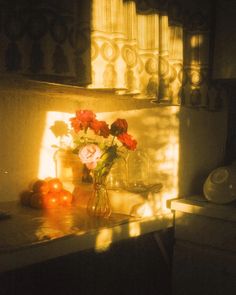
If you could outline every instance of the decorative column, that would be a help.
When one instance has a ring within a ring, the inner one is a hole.
[[[125,64],[120,54],[123,43],[124,35],[124,22],[123,0],[93,0],[92,3],[91,44],[92,45],[91,54],[91,60],[92,82],[89,88],[117,89],[124,88],[125,84],[123,72],[125,68]]]
[[[141,97],[152,98],[156,98],[158,86],[159,60],[159,16],[156,10],[152,9],[146,10],[138,11],[137,19],[138,21],[138,28],[137,30],[138,34],[137,38],[138,42],[138,54],[140,58],[139,64],[140,72],[140,87]]]
[[[182,103],[182,98],[183,76],[183,16],[182,7],[176,2],[172,2],[169,6],[169,12],[168,10],[169,20],[169,78],[169,92],[171,104],[178,105]]]
[[[200,13],[197,13],[190,16],[190,22],[187,24],[187,28],[185,34],[186,39],[185,42],[185,68],[187,79],[184,89],[185,105],[191,107],[197,107],[206,108],[208,104],[208,95],[207,95],[209,79],[209,32],[208,25],[206,21],[207,17]]]
[[[165,14],[161,14],[159,19],[160,35],[160,52],[159,57],[160,55],[159,66],[159,84],[158,101],[162,103],[169,103],[170,101],[169,77],[169,33],[168,16]]]

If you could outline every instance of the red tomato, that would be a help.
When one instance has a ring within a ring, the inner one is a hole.
[[[40,179],[36,181],[33,185],[32,190],[35,192],[40,192],[44,194],[48,193],[49,189],[49,185],[47,181],[43,180],[40,180]]]
[[[52,192],[60,192],[62,190],[63,186],[61,181],[59,181],[61,180],[57,178],[53,178],[48,181],[49,191]]]
[[[68,191],[63,189],[63,191],[62,189],[60,193],[59,191],[59,201],[60,205],[64,206],[68,206],[71,205],[73,197],[71,193]]]
[[[43,208],[43,202],[44,194],[43,194],[39,192],[34,192],[31,196],[30,201],[30,206],[33,208],[35,208],[39,209]]]
[[[27,191],[29,190],[21,192],[20,197],[20,201],[22,205],[26,206],[30,206],[30,200],[33,193],[32,191]]]
[[[45,194],[43,198],[43,204],[44,208],[56,208],[59,204],[59,193],[55,192],[50,192],[46,194]]]

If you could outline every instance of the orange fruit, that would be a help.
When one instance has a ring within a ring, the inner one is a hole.
[[[50,192],[46,194],[45,193],[43,200],[43,204],[44,208],[56,208],[59,204],[59,193],[57,192]]]
[[[43,194],[39,192],[34,192],[31,196],[30,201],[30,206],[33,208],[35,208],[39,209],[43,208],[43,202],[44,194]]]
[[[22,205],[26,206],[30,206],[30,203],[31,197],[33,193],[32,191],[26,190],[28,191],[24,191],[20,193],[20,201]]]
[[[35,181],[32,187],[32,190],[35,192],[40,192],[44,194],[48,193],[49,189],[49,185],[47,181],[43,180],[38,179],[40,180]]]
[[[64,206],[68,206],[71,205],[73,197],[73,196],[69,191],[62,189],[59,193],[59,197],[58,195],[60,205]]]
[[[49,188],[49,192],[60,192],[63,188],[62,181],[61,183],[60,179],[56,178],[53,178],[49,180],[48,183]]]

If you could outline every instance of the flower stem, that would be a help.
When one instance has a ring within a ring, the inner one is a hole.
[[[111,146],[113,146],[115,138],[115,137],[114,135],[111,143]]]

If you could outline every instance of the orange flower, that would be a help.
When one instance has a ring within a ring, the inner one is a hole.
[[[128,149],[131,150],[135,150],[137,145],[137,141],[136,140],[132,138],[132,136],[127,133],[124,133],[120,135],[117,138],[123,145],[124,146]]]

